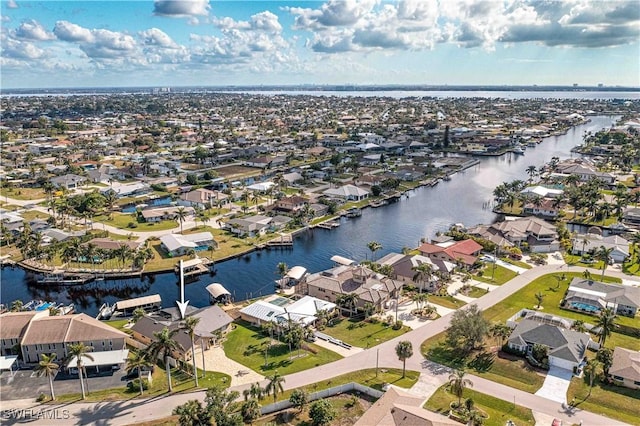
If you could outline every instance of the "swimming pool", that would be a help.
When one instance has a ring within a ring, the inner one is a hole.
[[[590,313],[596,313],[600,311],[600,309],[599,308],[592,305],[587,304],[579,302],[572,302],[571,305],[572,308],[584,311]]]

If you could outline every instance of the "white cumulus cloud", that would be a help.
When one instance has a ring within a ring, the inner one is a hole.
[[[210,6],[208,0],[155,0],[153,13],[160,16],[175,17],[206,16],[209,14]]]

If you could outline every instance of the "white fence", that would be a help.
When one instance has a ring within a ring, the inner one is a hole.
[[[343,385],[334,387],[309,394],[309,402],[348,392],[360,392],[375,398],[379,398],[385,393],[362,385],[352,382]],[[290,408],[293,405],[287,400],[271,404],[261,407],[261,414],[264,415]]]

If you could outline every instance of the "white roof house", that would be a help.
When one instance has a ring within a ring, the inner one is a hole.
[[[241,316],[245,319],[256,323],[266,322],[285,323],[290,320],[306,325],[312,324],[317,319],[316,315],[319,310],[325,310],[329,312],[336,308],[336,304],[309,296],[306,296],[301,299],[291,304],[283,306],[276,305],[263,300],[259,300],[252,304],[240,310]]]
[[[247,186],[248,191],[249,190],[256,191],[268,191],[271,187],[275,186],[275,183],[271,182],[259,182],[261,183],[257,183]]]
[[[200,232],[202,233],[186,234],[167,234],[160,237],[162,245],[168,252],[174,254],[206,245],[216,244],[213,235],[209,232]]]
[[[325,195],[341,198],[349,200],[360,200],[366,198],[371,193],[366,190],[353,185],[348,184],[338,188],[330,188],[322,192]]]
[[[522,194],[534,194],[543,197],[557,197],[561,196],[564,192],[563,190],[559,189],[548,188],[543,186],[538,185],[534,187],[528,187],[521,191]]]

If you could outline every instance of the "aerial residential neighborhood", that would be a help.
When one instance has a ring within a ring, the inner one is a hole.
[[[237,426],[244,425],[379,426],[611,426],[640,424],[640,25],[637,1],[392,1],[332,0],[310,2],[163,0],[139,2],[0,1],[0,353],[0,423],[40,425]]]

